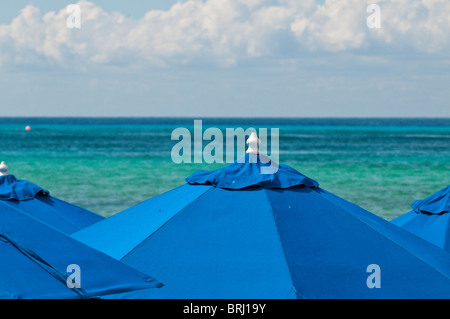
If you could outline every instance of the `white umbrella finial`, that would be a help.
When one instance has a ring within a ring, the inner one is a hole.
[[[246,152],[246,153],[255,155],[259,154],[259,147],[260,141],[255,132],[252,132],[250,136],[247,140],[248,148]]]
[[[0,164],[0,176],[3,176],[8,175],[8,167],[4,161],[3,160]]]

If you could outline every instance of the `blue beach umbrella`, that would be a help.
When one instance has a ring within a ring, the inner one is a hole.
[[[440,249],[381,218],[320,188],[318,182],[285,165],[278,165],[252,151],[235,162],[215,171],[199,171],[186,178],[187,184],[150,199],[77,232],[71,236],[141,271],[150,273],[165,284],[161,289],[133,292],[124,298],[203,298],[210,299],[235,298],[264,299],[309,298],[450,298],[450,255]]]
[[[85,245],[65,234],[12,207],[3,207],[0,212],[0,298],[7,299],[62,299],[85,298],[101,298],[119,293],[125,295],[131,291],[161,287],[160,283],[151,277],[136,270],[90,247]]]
[[[12,207],[49,225],[67,234],[70,234],[99,221],[104,219],[104,217],[72,204],[51,196],[48,191],[29,181],[16,179],[14,175],[7,175],[7,167],[3,161],[0,165],[0,211],[7,207]]]
[[[450,252],[450,185],[431,195],[424,199],[414,201],[411,205],[412,210],[392,220],[392,223],[403,228],[412,233]]]

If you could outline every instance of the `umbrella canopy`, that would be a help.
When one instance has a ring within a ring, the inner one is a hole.
[[[422,200],[416,200],[411,204],[412,210],[392,220],[391,222],[428,241],[450,252],[450,185],[446,187]]]
[[[151,277],[140,272],[90,247],[85,245],[65,234],[12,207],[3,207],[0,211],[0,298],[15,299],[39,299],[94,298],[101,298],[112,294],[121,293],[125,294],[133,290],[161,287],[160,283]],[[79,282],[70,289],[66,281],[71,275],[75,275],[75,270]]]
[[[268,163],[266,159],[254,154],[248,154],[236,162],[216,171],[199,171],[186,179],[187,184],[155,197],[75,233],[73,237],[122,261],[144,272],[151,272],[166,285],[156,291],[142,291],[130,294],[135,298],[269,298],[450,298],[450,256],[442,250],[377,216],[320,188],[317,182],[301,174],[288,166]],[[380,271],[379,289],[372,285],[376,271]],[[273,174],[261,174],[262,168],[277,167]]]
[[[70,234],[92,224],[104,219],[104,217],[82,208],[51,196],[49,192],[35,184],[28,181],[16,179],[14,175],[0,175],[0,210],[10,207],[20,210],[23,213],[33,217],[67,234]]]

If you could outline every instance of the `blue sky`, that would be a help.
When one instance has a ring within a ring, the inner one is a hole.
[[[289,0],[122,1],[80,1],[81,29],[68,29],[66,23],[68,2],[50,0],[46,1],[17,1],[0,5],[0,116],[236,116],[329,117],[450,117],[450,37],[450,2],[435,0],[364,1],[356,0],[299,1]],[[367,3],[377,2],[381,12],[380,29],[367,27]]]
[[[120,0],[98,0],[93,2],[109,12],[117,11],[127,16],[139,19],[143,17],[148,10],[167,10],[178,1],[175,0],[145,0],[147,1],[131,0],[126,1]],[[18,15],[21,9],[28,5],[32,5],[40,8],[43,12],[56,11],[60,10],[69,4],[77,2],[75,1],[47,0],[17,0],[13,1],[9,1],[7,5],[3,4],[1,6],[2,10],[0,10],[0,23],[4,24],[9,23]]]

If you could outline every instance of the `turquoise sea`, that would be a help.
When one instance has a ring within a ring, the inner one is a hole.
[[[171,140],[171,133],[175,128],[184,127],[192,131],[194,118],[0,118],[0,161],[5,161],[9,167],[9,172],[18,178],[31,181],[50,191],[52,195],[106,216],[110,216],[147,199],[186,183],[183,179],[198,169],[216,169],[227,164],[186,163],[176,164],[171,160],[171,149],[178,141]],[[421,199],[450,184],[450,119],[293,119],[197,118],[203,120],[203,129],[216,126],[225,133],[225,128],[279,128],[280,163],[290,165],[302,173],[318,181],[321,187],[370,211],[388,220],[410,210],[410,204],[417,199]],[[31,126],[31,131],[24,130],[27,125]],[[205,140],[203,147],[210,142]]]

